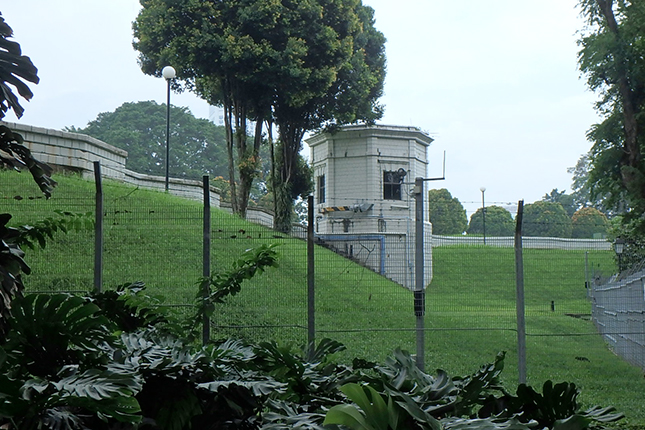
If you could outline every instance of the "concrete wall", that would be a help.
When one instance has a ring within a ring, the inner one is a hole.
[[[23,136],[25,145],[38,160],[53,166],[75,171],[87,176],[93,176],[93,161],[101,161],[102,176],[124,181],[125,176],[125,164],[127,156],[127,152],[92,137],[80,134],[60,131],[15,123],[2,123]]]
[[[23,136],[24,144],[33,154],[37,159],[55,167],[77,172],[87,179],[94,179],[94,161],[100,161],[102,176],[145,188],[156,189],[161,191],[165,190],[165,177],[137,173],[125,168],[127,152],[92,137],[86,135],[55,130],[15,123],[0,122]],[[173,178],[169,178],[169,192],[174,195],[196,200],[203,200],[203,186],[201,181]],[[248,209],[247,214],[247,220],[271,227],[273,223],[273,216],[269,211],[258,209]],[[219,188],[210,187],[211,206],[220,208],[222,203]]]

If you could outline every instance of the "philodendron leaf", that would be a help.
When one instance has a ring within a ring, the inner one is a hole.
[[[482,419],[456,418],[448,418],[440,420],[444,430],[527,430],[535,428],[535,422],[524,423],[515,418],[505,419],[507,418],[486,418]]]
[[[376,390],[369,386],[363,386],[352,383],[341,386],[341,390],[346,396],[360,407],[365,415],[366,422],[370,425],[371,428],[382,430],[387,430],[389,421],[388,406],[380,394]]]
[[[565,419],[556,420],[553,426],[553,430],[583,430],[588,427],[592,420],[579,414],[575,414]]]
[[[590,418],[595,421],[603,423],[614,422],[624,418],[624,413],[616,412],[615,408],[611,406],[603,408],[599,406],[594,406],[583,413],[584,416]]]
[[[362,413],[353,405],[342,404],[334,406],[327,412],[323,425],[332,425],[332,424],[345,426],[353,430],[374,430],[374,428],[368,425]]]

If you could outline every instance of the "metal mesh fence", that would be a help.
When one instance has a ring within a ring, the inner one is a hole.
[[[426,362],[430,368],[440,365],[455,374],[466,374],[500,351],[508,351],[508,367],[514,368],[516,341],[516,287],[515,260],[512,238],[473,238],[433,236],[432,280],[427,289],[425,324]],[[163,296],[166,304],[190,314],[202,272],[202,203],[107,181],[104,185],[105,244],[103,285],[107,288],[134,281],[145,281],[149,294]],[[612,273],[616,270],[615,256],[605,241],[524,238],[523,248],[529,366],[530,374],[539,379],[549,371],[555,380],[595,360],[593,354],[603,354],[602,340],[591,350],[585,339],[598,336],[591,320],[588,280],[600,273]],[[412,293],[372,268],[389,255],[406,251],[389,242],[385,250],[380,239],[370,238],[339,244],[320,239],[315,251],[315,305],[317,338],[331,337],[349,346],[345,357],[366,357],[382,361],[395,347],[415,351],[415,322]],[[279,243],[279,266],[245,283],[241,292],[217,308],[212,322],[214,337],[241,336],[253,341],[273,339],[303,345],[307,338],[306,244],[301,233],[288,236],[213,208],[211,231],[211,271],[226,270],[245,250],[263,244]],[[25,280],[30,291],[86,291],[92,288],[94,232],[81,230],[55,236],[44,249],[28,250],[28,260],[34,271]],[[56,209],[82,214],[94,211],[94,183],[72,178],[68,187],[58,189],[51,201],[3,190],[1,211],[14,214],[14,224],[32,223],[45,216],[55,216]],[[560,368],[540,369],[540,358],[563,343],[569,352]],[[468,349],[464,357],[455,357],[454,351]],[[364,264],[365,258],[373,260],[371,269]]]

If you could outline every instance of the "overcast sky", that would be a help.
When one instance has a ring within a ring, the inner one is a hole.
[[[430,134],[435,140],[429,151],[431,177],[441,176],[444,150],[446,154],[446,181],[429,182],[429,188],[446,188],[461,201],[470,213],[481,205],[481,187],[486,187],[486,204],[512,204],[523,198],[526,204],[538,200],[553,189],[570,190],[571,176],[567,171],[591,147],[584,135],[597,118],[592,106],[596,97],[588,91],[577,69],[577,33],[582,27],[575,0],[397,0],[362,0],[375,9],[376,26],[387,38],[386,51],[388,66],[383,102],[386,108],[381,124],[415,126]],[[165,81],[147,76],[139,70],[132,45],[131,24],[139,10],[138,0],[0,0],[0,11],[14,31],[14,38],[39,69],[40,84],[32,87],[35,97],[24,105],[26,111],[20,123],[56,129],[71,126],[83,127],[100,113],[113,110],[125,102],[150,100],[165,103]],[[209,107],[191,94],[172,95],[171,104],[189,107],[197,117],[208,117]],[[18,121],[11,112],[5,120]]]

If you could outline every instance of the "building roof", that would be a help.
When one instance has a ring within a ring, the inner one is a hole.
[[[412,138],[421,144],[428,146],[432,143],[434,139],[417,127],[409,126],[381,125],[376,124],[374,125],[358,124],[360,125],[349,125],[343,126],[333,133],[327,132],[318,133],[304,141],[311,147],[315,146],[331,138],[353,139],[359,137],[379,137],[401,139],[407,140]]]

